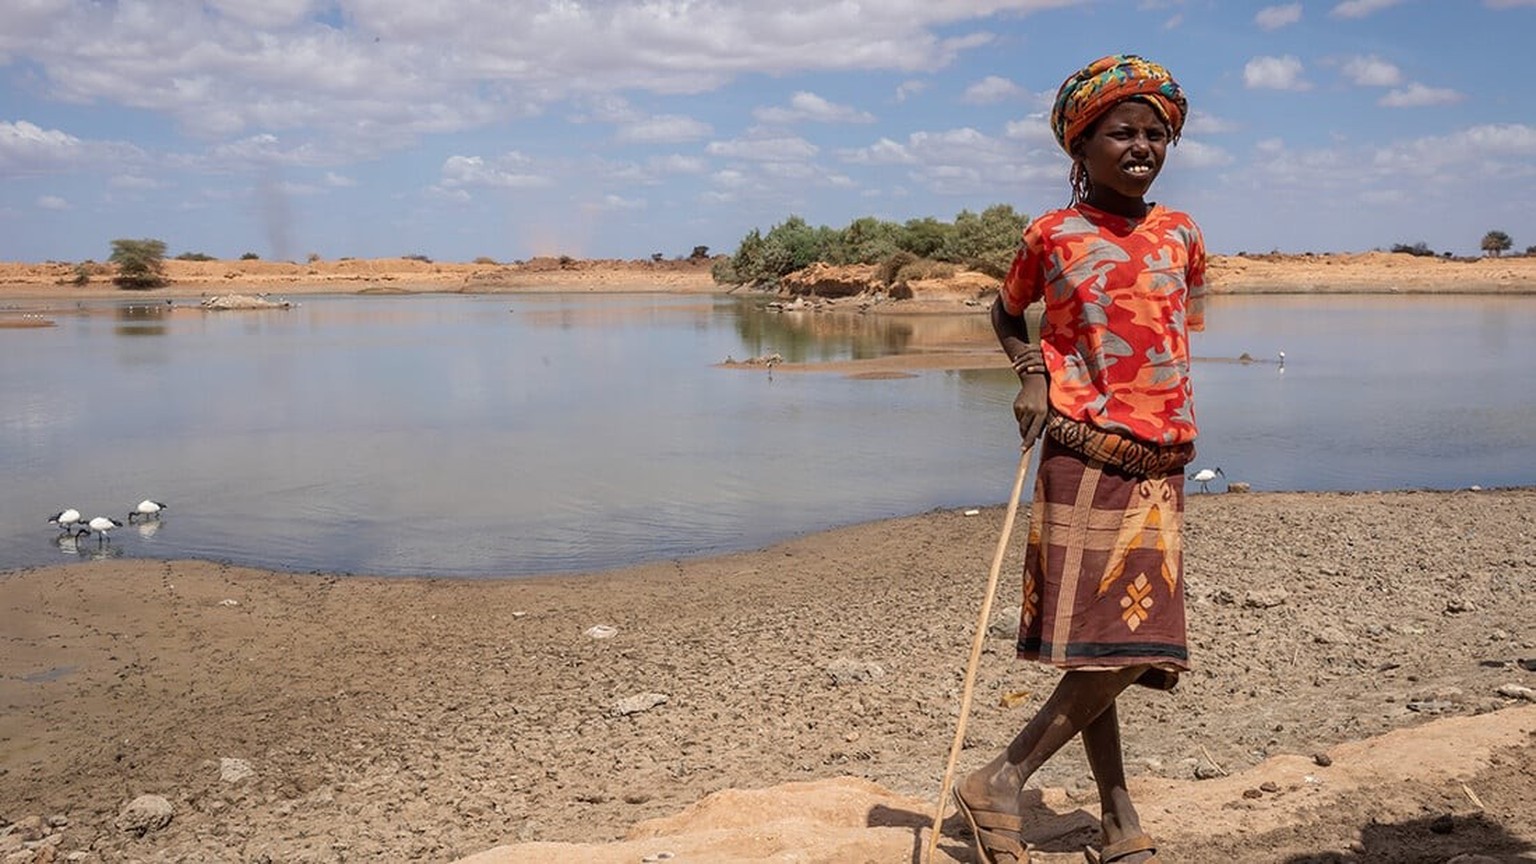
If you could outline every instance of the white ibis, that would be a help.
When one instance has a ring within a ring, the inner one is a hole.
[[[113,518],[101,516],[91,518],[87,524],[90,530],[98,534],[98,543],[109,540],[108,535],[110,531],[117,527],[121,527],[123,523]]]
[[[129,512],[128,517],[130,523],[140,518],[148,519],[153,518],[158,519],[162,510],[167,509],[166,504],[149,499],[145,499],[136,505],[135,509]]]
[[[1202,469],[1191,476],[1191,479],[1201,484],[1202,492],[1209,492],[1208,484],[1218,476],[1224,476],[1224,472],[1219,466],[1213,469],[1209,468]]]
[[[73,508],[67,508],[48,518],[49,523],[57,524],[61,532],[70,533],[78,527],[82,521],[81,512]]]

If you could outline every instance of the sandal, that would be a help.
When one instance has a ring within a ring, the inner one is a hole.
[[[974,810],[968,805],[956,789],[952,794],[958,809],[971,830],[977,864],[998,864],[997,854],[1011,855],[1017,864],[1030,864],[1030,854],[1022,839],[1023,820],[1021,816],[994,811]]]
[[[1153,856],[1145,860],[1144,864],[1157,864],[1156,845],[1150,835],[1144,833],[1113,843],[1105,845],[1102,850],[1095,851],[1091,847],[1085,848],[1084,854],[1088,864],[1108,864],[1140,852],[1153,852]]]

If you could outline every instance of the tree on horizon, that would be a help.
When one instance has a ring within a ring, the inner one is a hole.
[[[169,281],[164,277],[163,262],[167,247],[165,242],[155,239],[116,239],[110,242],[113,250],[108,260],[119,269],[113,280],[119,287],[127,289],[145,289],[162,287]]]
[[[1509,250],[1512,246],[1512,239],[1507,233],[1497,230],[1493,230],[1485,234],[1481,242],[1481,249],[1495,257],[1499,257],[1501,253]]]

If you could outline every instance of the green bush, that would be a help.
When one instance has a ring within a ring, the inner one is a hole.
[[[918,260],[931,259],[953,265],[948,268],[929,268],[906,278],[930,278],[942,272],[954,273],[955,265],[984,272],[999,278],[1006,276],[1029,218],[1014,211],[1012,206],[999,204],[988,207],[979,214],[963,210],[951,225],[929,216],[899,224],[869,216],[854,219],[845,229],[812,228],[801,218],[793,215],[764,234],[754,227],[741,241],[726,266],[718,264],[711,269],[715,280],[723,284],[773,285],[782,276],[818,261],[834,264],[877,264],[877,277],[891,285],[900,280],[899,271]]]
[[[260,256],[256,253],[252,252],[245,252],[240,256],[240,260],[259,260]]]
[[[199,262],[204,262],[217,260],[212,256],[204,253],[196,252],[183,252],[174,257],[177,260]]]
[[[108,260],[117,267],[117,274],[112,281],[121,288],[139,290],[161,287],[168,283],[162,272],[166,245],[163,241],[147,238],[138,240],[118,239],[111,241],[113,251]]]

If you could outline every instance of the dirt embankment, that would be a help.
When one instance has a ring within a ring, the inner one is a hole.
[[[1263,293],[1309,294],[1338,293],[1536,293],[1536,256],[1455,260],[1394,253],[1371,252],[1358,254],[1213,256],[1208,263],[1208,281],[1214,293],[1242,294]],[[780,291],[792,297],[837,300],[853,298],[865,305],[884,303],[916,310],[928,304],[952,308],[956,304],[983,305],[1000,288],[1000,279],[973,271],[962,271],[950,277],[883,282],[875,265],[814,265],[783,278]]]
[[[437,262],[409,258],[351,259],[302,263],[253,260],[164,261],[164,271],[168,286],[140,291],[125,291],[112,284],[114,268],[107,264],[37,263],[0,262],[0,297],[85,298],[139,294],[161,297],[273,293],[298,294],[398,291],[491,293],[506,291],[636,291],[709,292],[719,290],[710,275],[710,259],[648,261],[539,258],[508,264],[485,261],[474,263]],[[82,265],[88,281],[78,285]]]
[[[79,265],[66,262],[27,263],[0,262],[0,298],[84,299],[135,294],[163,297],[195,297],[222,294],[301,294],[399,291],[486,293],[551,291],[574,292],[656,291],[690,293],[730,291],[711,278],[712,259],[662,261],[540,258],[505,264],[493,262],[459,263],[390,258],[307,262],[166,260],[167,287],[128,293],[112,284],[113,268],[104,264],[83,264],[88,281],[78,285]],[[1369,251],[1355,254],[1213,256],[1209,263],[1209,280],[1214,292],[1226,293],[1536,293],[1536,256],[1456,260]],[[885,311],[952,311],[963,306],[984,307],[999,287],[999,279],[967,270],[942,278],[913,279],[890,285],[880,280],[875,265],[815,265],[783,278],[777,294],[811,303],[850,302],[865,308],[878,305]]]

